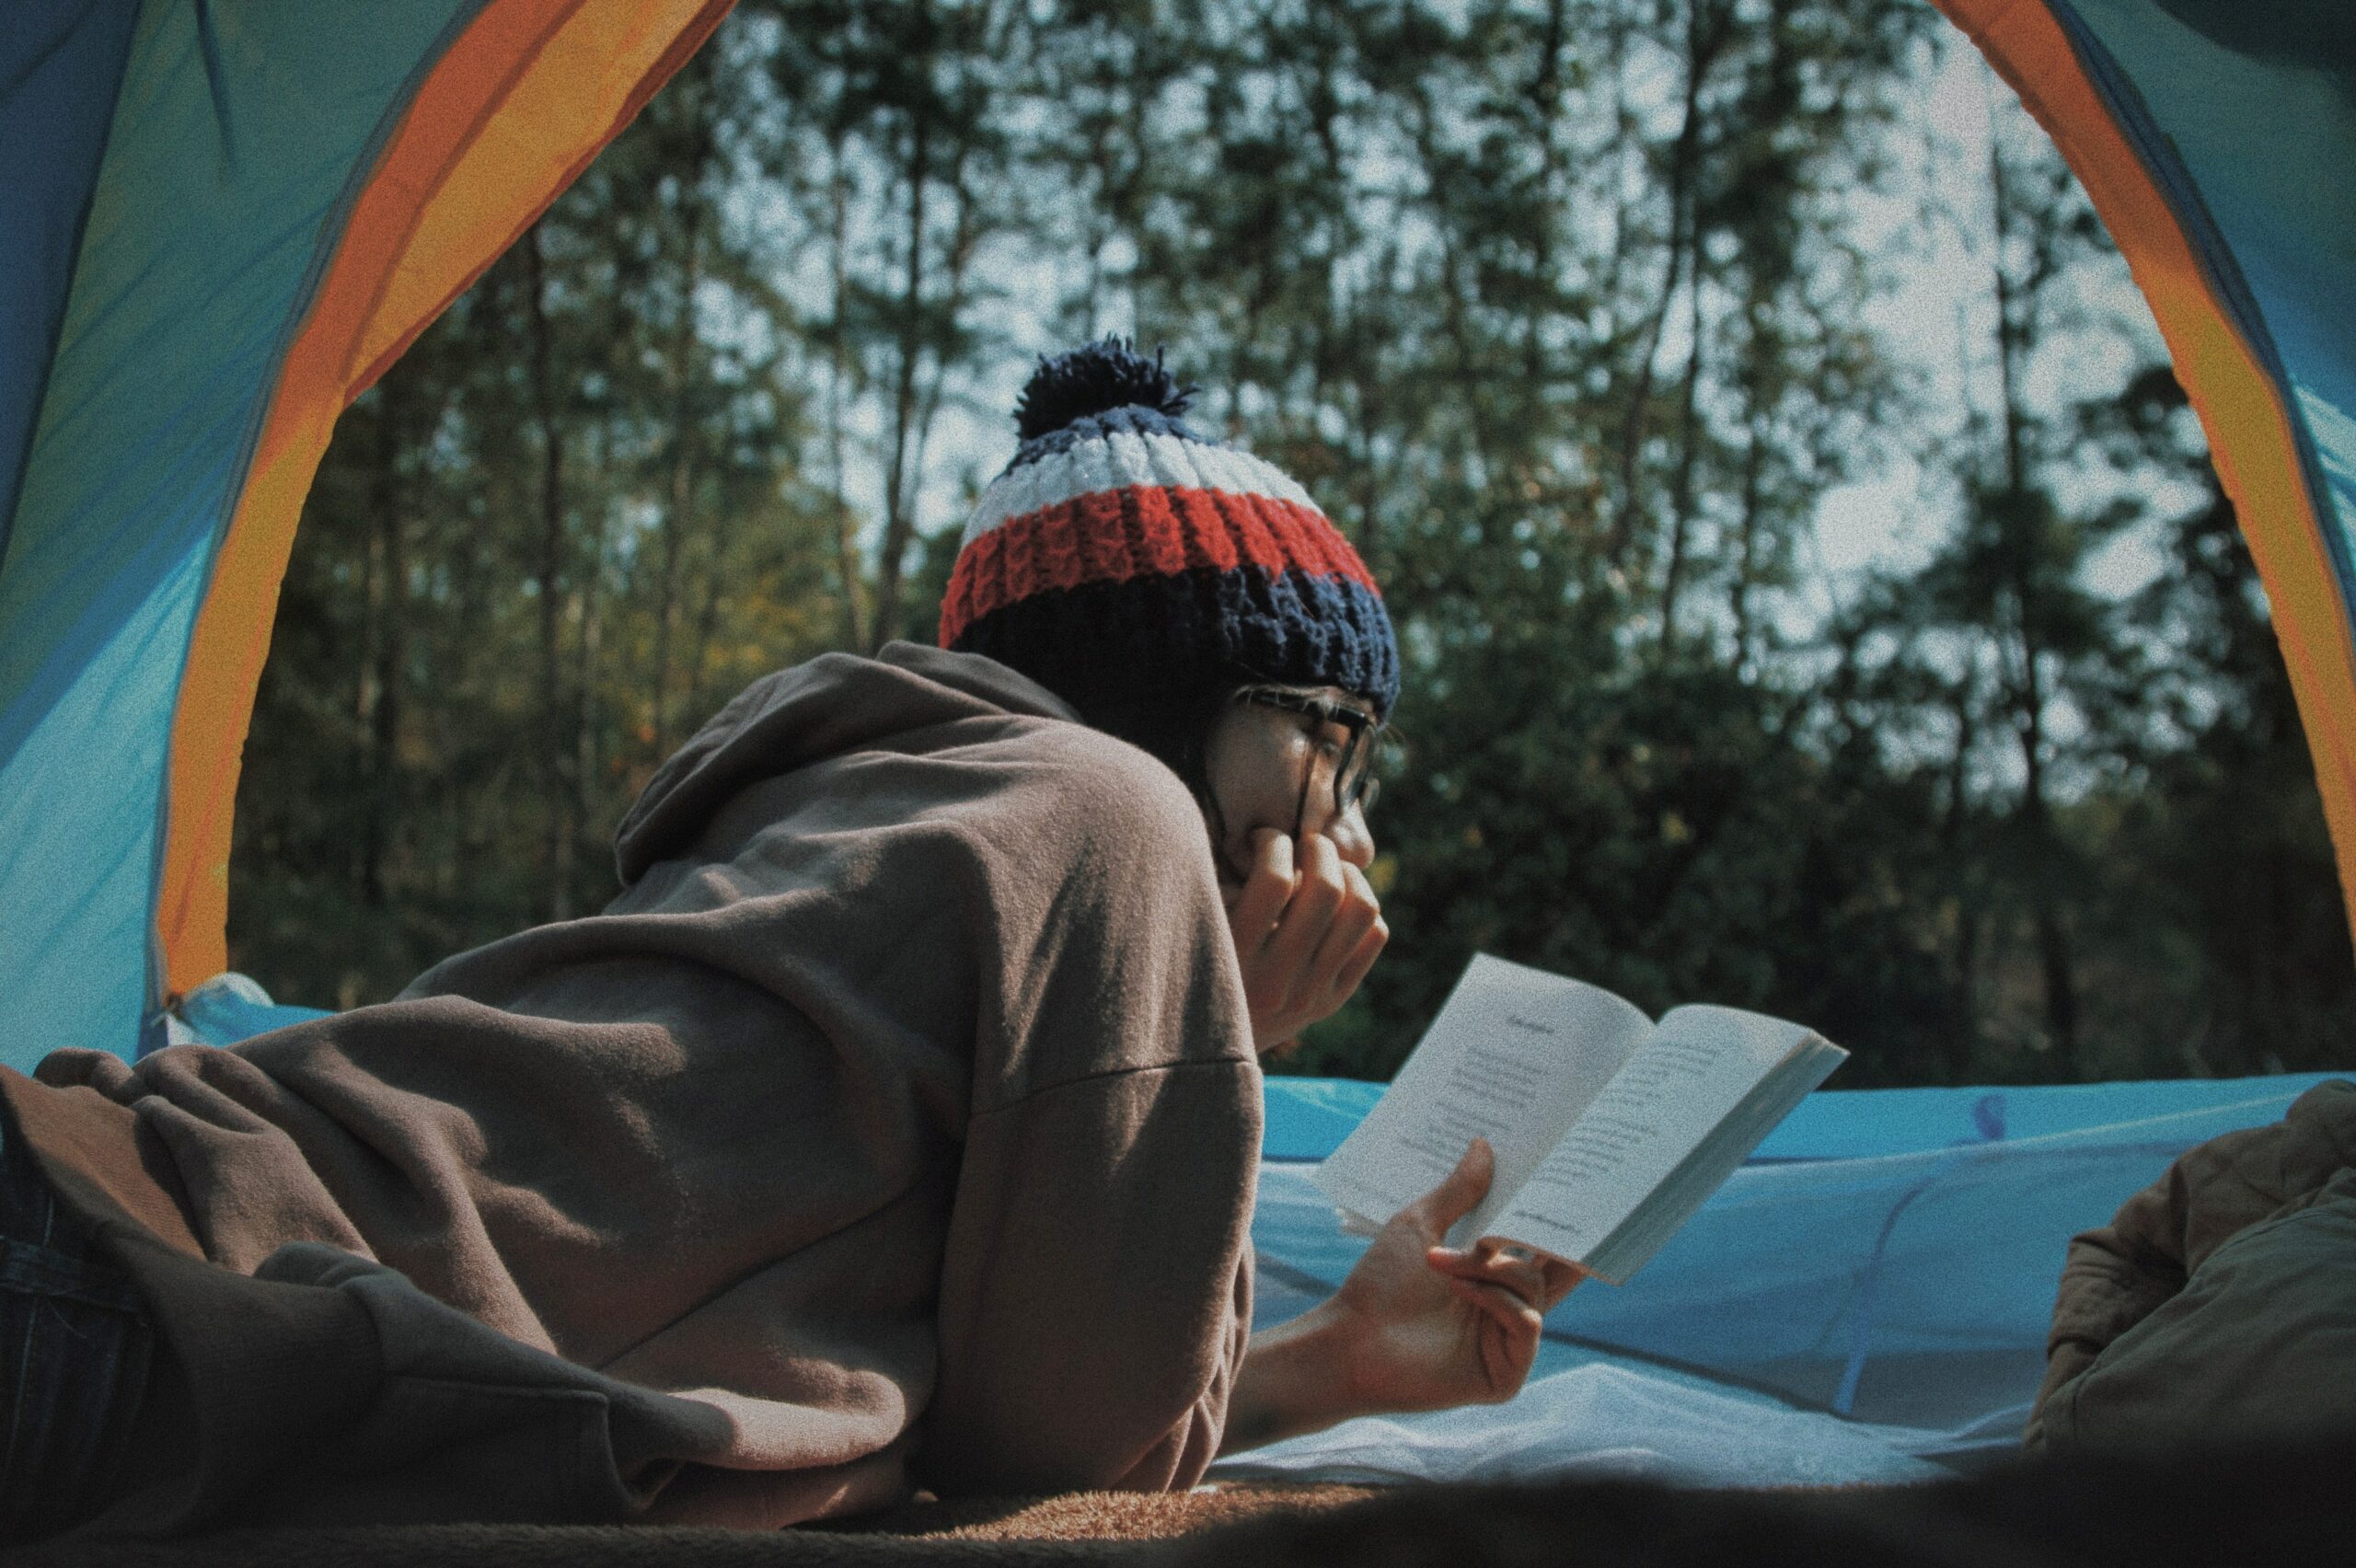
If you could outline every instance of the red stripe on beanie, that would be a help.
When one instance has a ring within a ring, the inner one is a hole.
[[[1380,597],[1380,590],[1349,541],[1317,509],[1280,499],[1202,489],[1134,486],[1084,495],[1013,518],[968,543],[957,558],[942,607],[939,640],[947,647],[971,624],[1006,605],[1047,591],[1205,569],[1230,571],[1249,564],[1276,574],[1290,570],[1355,581]]]

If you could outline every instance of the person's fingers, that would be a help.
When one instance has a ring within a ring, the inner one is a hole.
[[[1449,1253],[1438,1265],[1469,1278],[1477,1278],[1509,1284],[1534,1300],[1543,1294],[1545,1280],[1543,1267],[1535,1257],[1512,1251],[1495,1242],[1484,1240],[1472,1248]]]
[[[1286,905],[1265,951],[1271,966],[1290,978],[1286,992],[1288,1003],[1301,1000],[1308,963],[1346,895],[1346,885],[1341,874],[1344,865],[1330,839],[1317,833],[1297,847],[1299,875],[1289,902]]]
[[[1539,1313],[1501,1287],[1451,1279],[1449,1288],[1481,1315],[1475,1332],[1483,1376],[1493,1400],[1508,1399],[1519,1389],[1535,1360],[1543,1328]]]
[[[1542,1254],[1514,1255],[1519,1249],[1508,1251],[1504,1244],[1486,1239],[1462,1249],[1434,1247],[1427,1251],[1427,1261],[1438,1272],[1471,1280],[1487,1280],[1504,1284],[1543,1311],[1550,1311],[1588,1276],[1577,1265]]]
[[[1475,1137],[1454,1170],[1436,1188],[1410,1206],[1409,1212],[1430,1236],[1444,1235],[1450,1226],[1473,1210],[1486,1194],[1494,1175],[1494,1154],[1486,1139]]]
[[[1449,1291],[1464,1301],[1479,1309],[1484,1317],[1494,1321],[1501,1328],[1519,1332],[1536,1324],[1537,1313],[1506,1287],[1451,1276],[1447,1282]]]
[[[1296,870],[1293,840],[1282,833],[1264,827],[1254,836],[1252,867],[1230,912],[1230,925],[1237,937],[1240,954],[1248,959],[1264,950],[1294,890]]]
[[[1445,1274],[1472,1283],[1489,1284],[1503,1287],[1526,1303],[1540,1309],[1548,1305],[1547,1278],[1542,1265],[1534,1258],[1518,1258],[1500,1251],[1489,1243],[1478,1248],[1461,1251],[1446,1248],[1433,1249],[1427,1255],[1428,1264]]]
[[[1350,993],[1338,986],[1343,973],[1355,957],[1361,942],[1380,917],[1379,902],[1363,874],[1357,867],[1338,859],[1345,894],[1310,961],[1303,988],[1303,1001],[1331,1002],[1337,1007]]]
[[[1334,992],[1340,1000],[1345,1000],[1356,992],[1387,944],[1390,928],[1378,914],[1372,924],[1361,937],[1356,950],[1343,966],[1334,981]]]
[[[1553,1258],[1542,1258],[1540,1262],[1543,1272],[1542,1307],[1550,1310],[1563,1300],[1587,1275],[1584,1270],[1572,1263]]]
[[[1519,1322],[1523,1315],[1534,1313],[1534,1309],[1507,1286],[1478,1278],[1449,1274],[1442,1277],[1449,1290],[1467,1301],[1479,1303],[1485,1312],[1502,1321]]]

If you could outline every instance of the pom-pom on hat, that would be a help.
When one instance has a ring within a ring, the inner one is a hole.
[[[1183,420],[1195,388],[1179,386],[1161,363],[1112,337],[1040,362],[1015,409],[1022,444],[1008,467],[986,489],[966,528],[941,613],[941,644],[1003,662],[1071,702],[1091,723],[1134,739],[1153,726],[1155,710],[1188,707],[1221,688],[1255,682],[1345,688],[1387,716],[1400,687],[1396,640],[1378,589],[1358,554],[1296,483],[1265,460],[1199,435]]]

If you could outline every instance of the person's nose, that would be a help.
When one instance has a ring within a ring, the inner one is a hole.
[[[1329,819],[1323,831],[1334,846],[1341,859],[1363,872],[1369,868],[1375,853],[1375,846],[1362,809],[1354,802],[1345,813]]]

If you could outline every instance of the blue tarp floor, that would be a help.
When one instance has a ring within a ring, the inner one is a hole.
[[[1360,1421],[1237,1458],[1213,1473],[1331,1479],[1493,1479],[1612,1470],[1731,1486],[1812,1485],[1915,1480],[1985,1465],[2013,1453],[2042,1372],[2046,1330],[2069,1237],[2100,1224],[2188,1147],[2223,1133],[2273,1121],[2324,1074],[2289,1077],[2009,1089],[1819,1091],[1804,1103],[1646,1268],[1623,1287],[1584,1284],[1553,1312],[1533,1382],[1510,1404],[1389,1421]],[[1266,1158],[1254,1224],[1262,1321],[1282,1320],[1330,1292],[1367,1243],[1345,1232],[1310,1173],[1380,1092],[1375,1084],[1271,1078]]]

